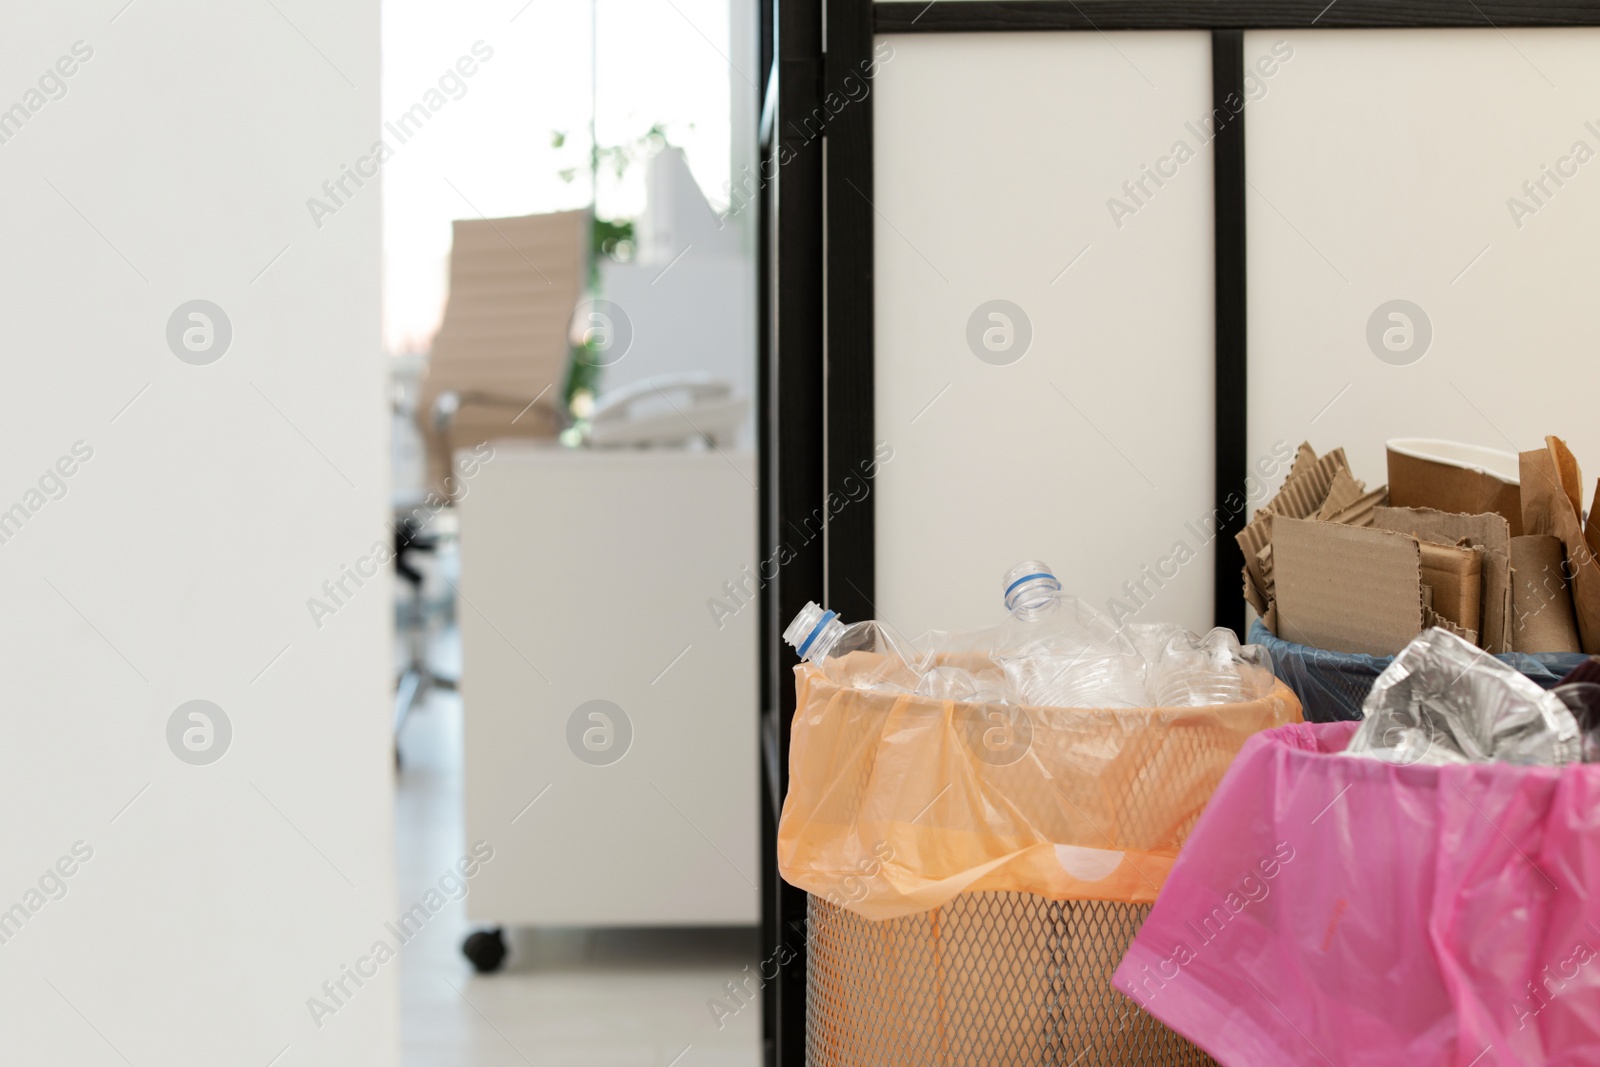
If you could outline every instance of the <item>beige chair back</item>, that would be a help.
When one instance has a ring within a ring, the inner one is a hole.
[[[569,323],[584,288],[590,212],[578,210],[508,218],[456,220],[453,225],[449,296],[443,321],[434,339],[428,373],[423,385],[418,417],[428,447],[430,484],[454,497],[458,487],[445,479],[453,452],[501,437],[552,437],[561,429],[561,390],[567,364]],[[442,428],[434,417],[439,396],[454,393],[458,404]]]

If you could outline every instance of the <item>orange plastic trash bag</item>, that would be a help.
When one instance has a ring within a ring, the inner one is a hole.
[[[778,831],[778,869],[788,883],[870,919],[888,919],[927,911],[968,892],[1013,890],[1056,900],[1154,901],[1185,839],[1246,739],[1261,731],[1302,720],[1299,700],[1279,681],[1266,697],[1241,703],[1189,708],[1098,710],[970,703],[838,686],[814,665],[797,665],[797,709],[792,728],[789,786]]]

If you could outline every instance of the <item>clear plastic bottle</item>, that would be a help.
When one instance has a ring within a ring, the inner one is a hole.
[[[1233,630],[1217,627],[1201,637],[1186,629],[1180,630],[1170,638],[1160,655],[1151,665],[1149,687],[1152,699],[1162,707],[1190,707],[1235,703],[1262,697],[1272,689],[1272,669],[1269,655],[1263,647],[1254,645],[1241,646]]]
[[[1111,620],[1078,598],[1065,594],[1048,564],[1035,560],[1022,562],[1007,573],[1002,585],[1005,605],[1010,615],[1001,626],[996,656],[1010,685],[1027,703],[1043,706],[1095,708],[1138,707],[1146,705],[1143,659]]]
[[[785,629],[782,639],[794,648],[801,659],[821,667],[831,680],[841,685],[859,688],[874,688],[910,692],[916,689],[919,679],[918,658],[913,647],[888,627],[874,620],[846,624],[833,612],[809,601]],[[865,653],[869,655],[852,657],[851,653]]]
[[[941,700],[949,700],[967,702],[980,700],[980,686],[978,678],[965,668],[948,665],[937,665],[931,667],[922,674],[915,692],[919,695]]]

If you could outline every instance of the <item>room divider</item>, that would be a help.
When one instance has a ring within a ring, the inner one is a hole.
[[[903,630],[985,624],[999,616],[999,575],[1017,559],[1045,557],[1074,591],[1109,612],[1242,628],[1241,559],[1233,539],[1301,441],[1346,446],[1358,474],[1379,485],[1386,436],[1451,437],[1515,451],[1552,432],[1600,450],[1589,385],[1600,304],[1589,297],[1600,218],[1600,178],[1584,179],[1600,141],[1600,3],[1146,0],[778,0],[763,15],[762,210],[761,546],[781,562],[763,591],[765,1001],[774,1063],[805,1060],[805,898],[777,878],[771,847],[786,782],[793,687],[776,635],[806,600],[822,600],[847,619],[884,618]]]

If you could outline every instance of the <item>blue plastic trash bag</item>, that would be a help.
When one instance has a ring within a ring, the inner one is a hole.
[[[1249,642],[1268,649],[1275,674],[1300,698],[1306,722],[1358,721],[1363,717],[1361,706],[1377,677],[1394,658],[1330,651],[1299,644],[1276,637],[1257,618],[1249,630]],[[1495,656],[1549,690],[1567,674],[1588,657],[1580,653],[1508,653]]]

